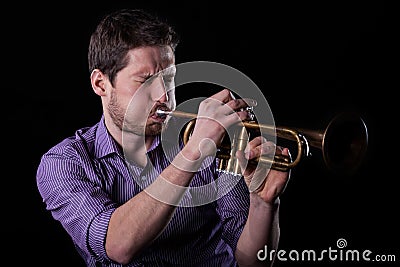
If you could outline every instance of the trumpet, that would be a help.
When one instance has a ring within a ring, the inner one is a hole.
[[[324,129],[310,129],[295,127],[287,127],[264,124],[260,124],[254,121],[243,121],[238,124],[231,139],[225,136],[221,144],[217,149],[216,157],[220,159],[218,169],[218,171],[235,175],[241,175],[239,162],[235,155],[237,150],[244,150],[251,137],[250,132],[262,133],[295,142],[297,145],[297,154],[294,158],[281,155],[277,155],[266,157],[262,156],[249,162],[253,164],[258,163],[270,166],[273,169],[281,171],[287,171],[298,165],[302,159],[311,155],[310,151],[312,147],[321,150],[324,163],[331,170],[347,174],[354,173],[362,162],[368,146],[368,134],[366,125],[363,119],[354,113],[346,112],[342,112],[333,117]],[[176,110],[172,111],[156,110],[157,116],[169,116],[190,119],[183,130],[183,143],[187,143],[194,128],[197,114]]]

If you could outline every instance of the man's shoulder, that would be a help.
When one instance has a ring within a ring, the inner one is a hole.
[[[93,148],[96,137],[96,133],[98,125],[98,123],[92,126],[83,127],[76,130],[73,135],[66,137],[49,149],[44,155],[56,154],[64,156],[72,156],[72,154],[81,153],[85,151],[91,150]]]

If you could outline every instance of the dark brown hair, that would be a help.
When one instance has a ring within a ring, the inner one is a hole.
[[[142,10],[136,9],[123,9],[113,12],[105,16],[100,22],[91,36],[89,45],[88,58],[89,72],[98,69],[108,76],[113,85],[116,74],[128,64],[126,56],[129,50],[139,47],[148,46],[160,46],[169,45],[174,51],[179,41],[179,37],[170,25],[150,14]]]

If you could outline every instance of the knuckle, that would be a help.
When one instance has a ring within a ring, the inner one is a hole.
[[[268,140],[264,138],[263,141],[264,139],[264,144],[267,146],[271,147],[275,147],[276,146],[274,142],[270,141],[268,141]]]
[[[229,96],[230,94],[230,90],[226,88],[222,90],[223,96]]]

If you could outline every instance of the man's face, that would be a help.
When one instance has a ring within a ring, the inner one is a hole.
[[[173,50],[168,46],[159,47],[156,46],[136,48],[128,52],[129,64],[117,74],[115,81],[115,87],[112,91],[108,104],[108,111],[114,122],[120,129],[127,133],[132,133],[138,135],[155,135],[160,133],[164,124],[164,119],[156,116],[155,111],[160,108],[168,110],[175,109],[176,103],[174,78],[176,73]]]

